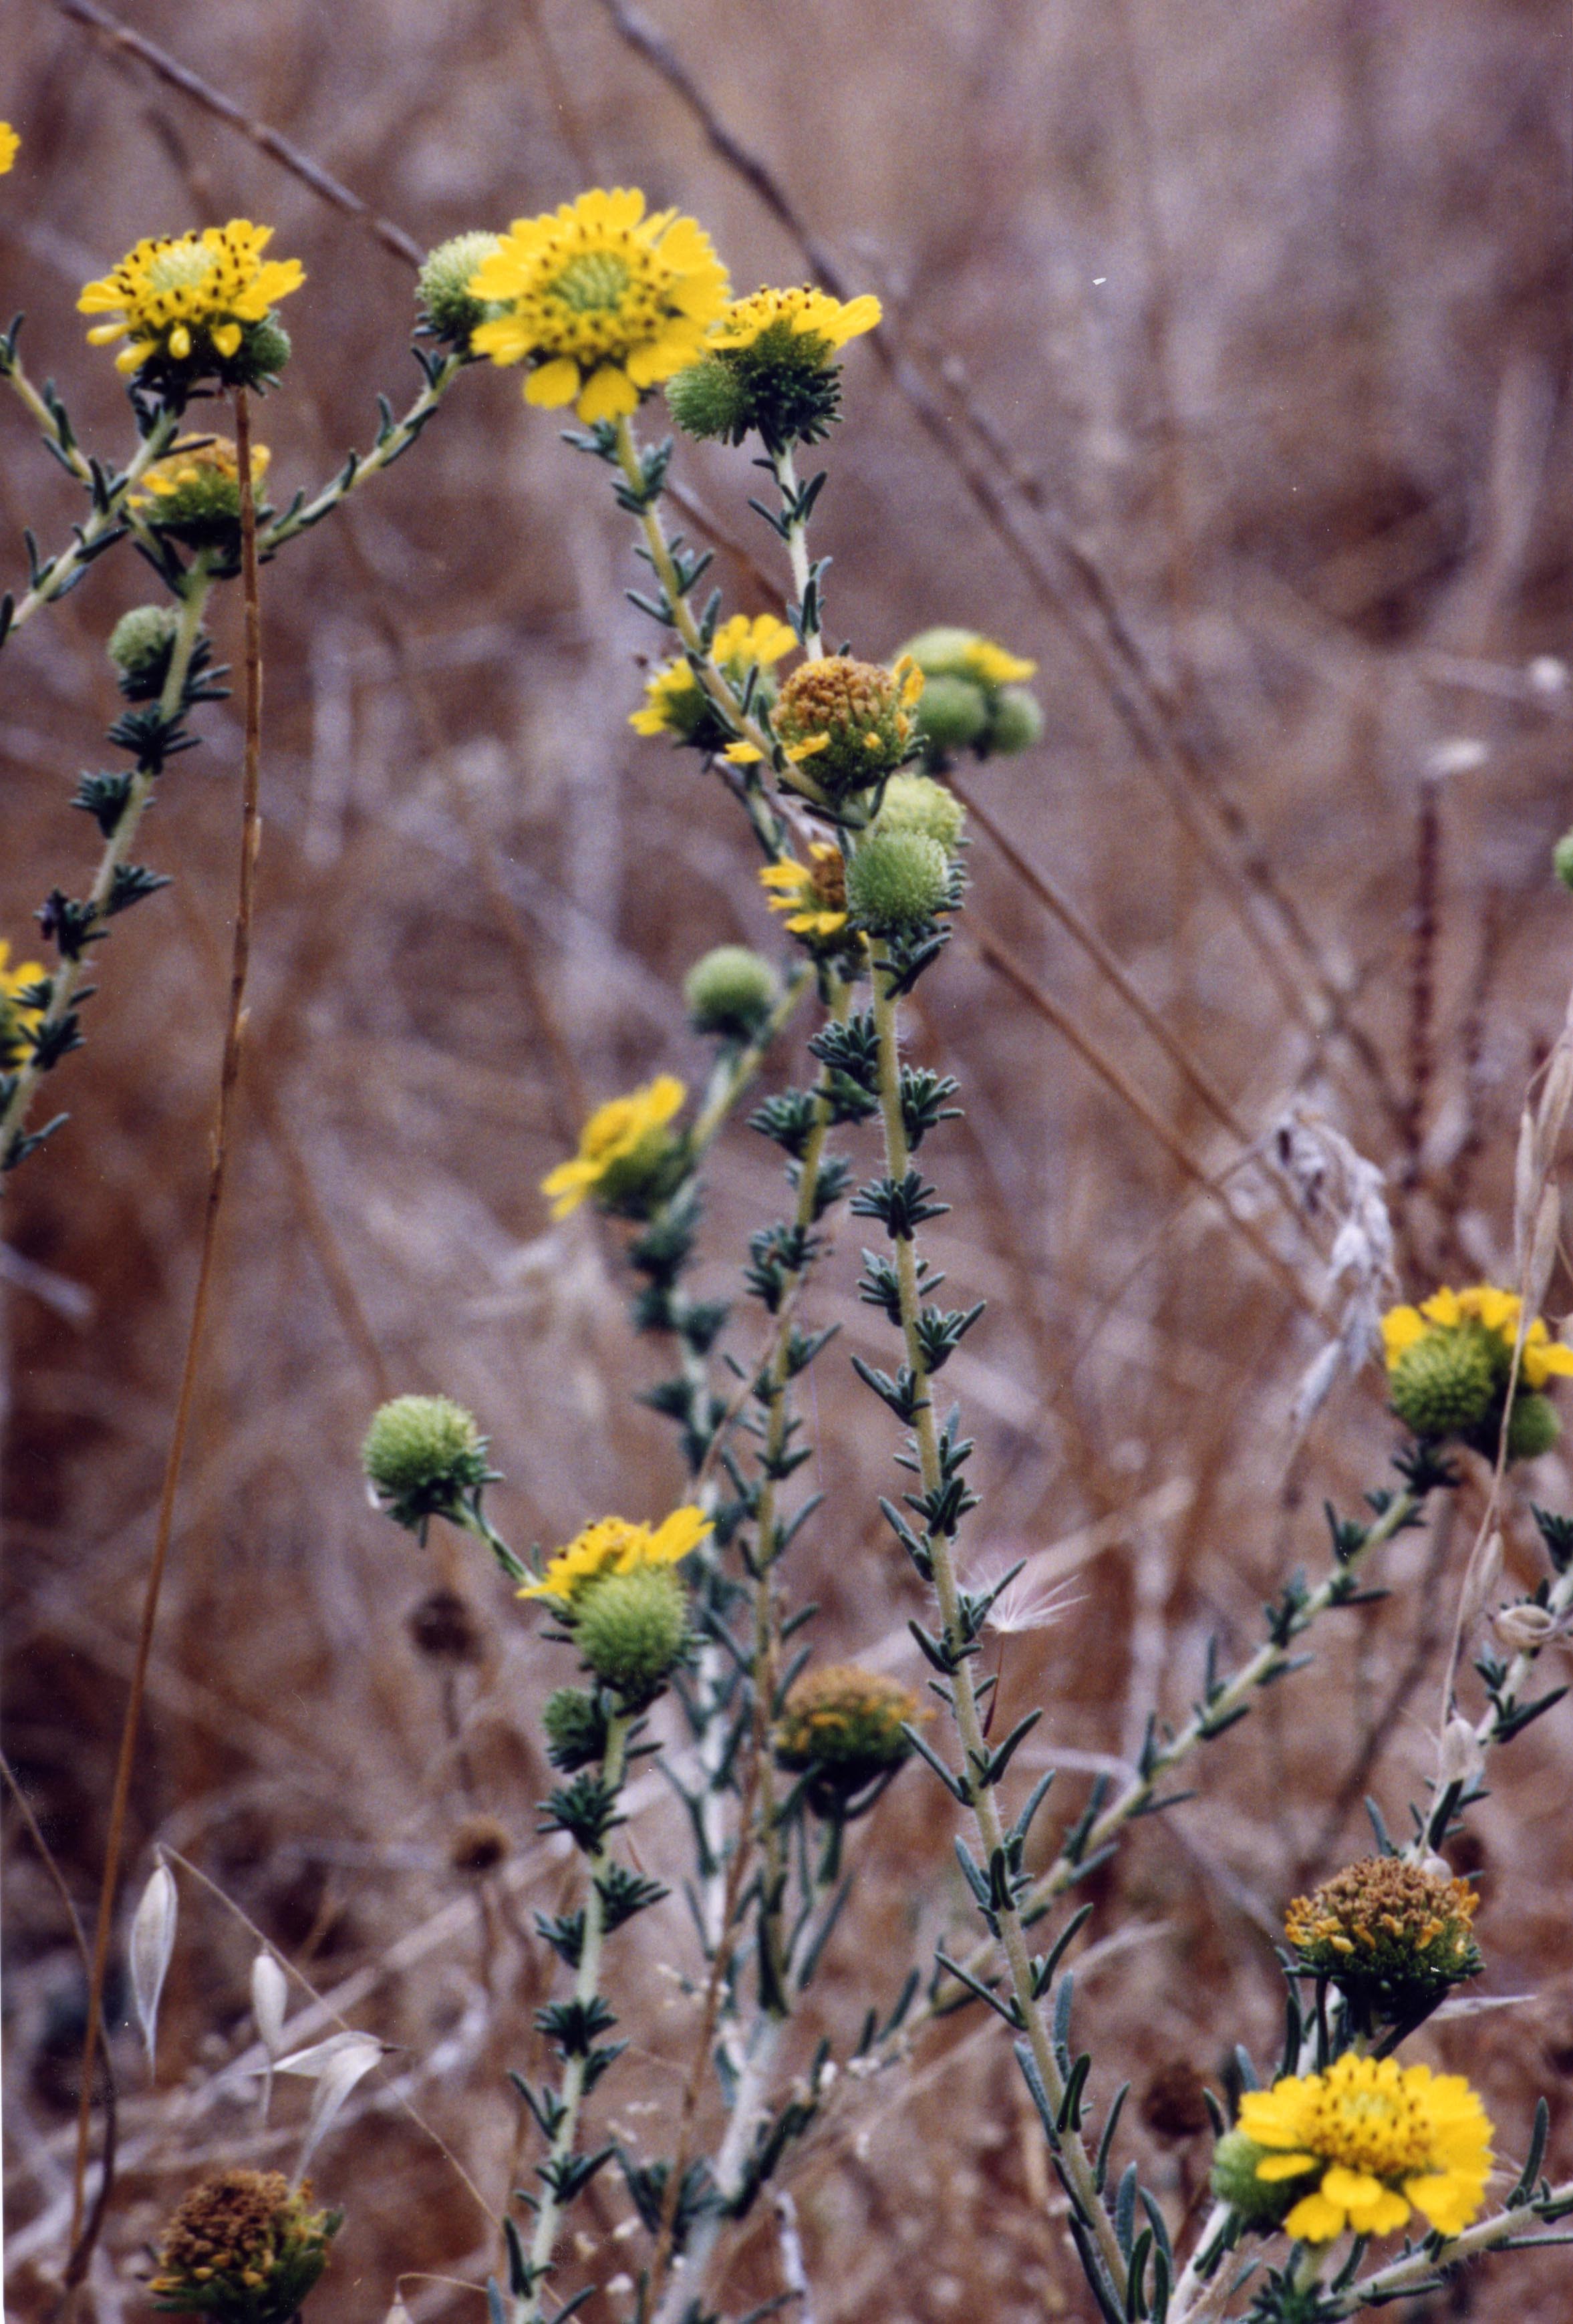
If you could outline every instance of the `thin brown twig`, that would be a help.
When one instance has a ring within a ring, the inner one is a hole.
[[[209,114],[229,124],[331,205],[363,222],[385,248],[404,262],[419,267],[426,253],[403,229],[377,214],[372,207],[271,126],[257,120],[176,59],[92,0],[54,0],[62,14],[87,29],[108,47],[131,55],[148,66],[161,79],[181,91]]]
[[[83,2275],[97,2239],[113,2183],[117,2124],[117,2088],[106,2034],[100,2024],[97,2044],[104,2089],[104,2147],[102,2177],[90,2214],[68,2258],[62,2280],[62,2301],[67,2300]],[[23,1790],[4,1753],[0,1750],[0,1775],[11,1792],[49,1877],[59,1894],[85,1978],[91,1978],[91,1960],[78,1912],[55,1856],[50,1849]]]
[[[134,1755],[156,1619],[172,1533],[175,1499],[192,1414],[230,1150],[230,1135],[239,1071],[261,826],[259,812],[262,669],[256,552],[256,512],[252,475],[249,398],[242,387],[234,395],[242,543],[242,579],[244,611],[244,738],[240,862],[228,1003],[197,1283],[139,1628],[136,1654],[115,1769],[89,1980],[72,2190],[71,2237],[76,2242],[81,2224],[91,2118],[91,2066],[102,2024],[103,1997]],[[92,2243],[83,2235],[82,2266],[91,2258]]]
[[[1198,1186],[1276,1279],[1300,1310],[1320,1323],[1321,1311],[1295,1273],[1265,1239],[1256,1225],[1235,1209],[1224,1190],[1191,1155],[1166,1121],[1123,1072],[1041,986],[1003,943],[989,932],[967,934],[980,957],[1063,1037],[1095,1073],[1140,1120],[1187,1178]]]
[[[1421,779],[1416,811],[1415,891],[1412,925],[1407,1049],[1409,1077],[1403,1116],[1404,1164],[1400,1178],[1401,1189],[1409,1190],[1419,1185],[1429,1097],[1434,1069],[1434,1020],[1441,839],[1440,781],[1430,772]]]

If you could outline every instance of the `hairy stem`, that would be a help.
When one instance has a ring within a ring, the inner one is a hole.
[[[158,778],[148,768],[140,766],[133,771],[125,803],[112,835],[106,839],[87,898],[96,926],[101,925],[119,866],[126,861]],[[169,669],[159,704],[161,716],[168,722],[178,713],[212,582],[200,555],[188,572]],[[44,1071],[35,1053],[17,1069],[14,1084],[0,1117],[0,1172],[9,1168],[16,1158],[32,1100]],[[69,1012],[90,963],[85,947],[75,958],[62,956],[51,979],[51,998],[37,1029],[41,1035],[59,1024]]]
[[[952,1701],[963,1755],[962,1779],[987,1864],[1004,1858],[1007,1840],[992,1787],[980,1783],[978,1772],[988,1765],[988,1750],[973,1682],[950,1537],[936,1528],[924,1536],[932,1560],[934,1587],[952,1664]],[[895,1241],[901,1326],[916,1406],[914,1430],[924,1490],[935,1495],[944,1480],[919,1328],[920,1298],[915,1239],[905,1235]],[[911,1161],[901,1102],[899,1035],[896,1003],[890,993],[886,945],[877,940],[872,946],[871,979],[879,1062],[879,1096],[888,1175],[897,1183],[905,1178]],[[1051,2108],[1058,2116],[1067,2088],[1035,1990],[1026,1928],[1018,1904],[1007,1900],[998,1910],[999,1943],[1031,2054]],[[1100,2254],[1112,2290],[1123,2293],[1127,2269],[1115,2228],[1098,2190],[1093,2165],[1075,2128],[1067,2126],[1053,2149],[1056,2166]]]
[[[37,583],[17,601],[0,637],[0,642],[45,605],[61,597],[92,559],[96,548],[112,530],[135,522],[125,506],[126,495],[150,466],[167,451],[179,425],[173,413],[161,412],[149,435],[143,438],[125,470],[107,480],[101,505],[97,498],[71,545],[48,562]],[[55,421],[30,381],[14,366],[6,366],[6,375],[51,441],[60,441]],[[73,473],[93,488],[93,472],[78,451],[74,458],[66,454]]]

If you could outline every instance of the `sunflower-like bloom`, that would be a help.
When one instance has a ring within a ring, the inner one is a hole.
[[[668,406],[676,423],[695,437],[740,443],[757,430],[772,456],[785,452],[794,442],[816,443],[840,416],[840,378],[836,357],[847,341],[876,327],[882,318],[878,300],[866,294],[845,304],[810,285],[782,290],[765,288],[729,305],[710,330],[702,358],[674,377],[667,390]]]
[[[517,221],[468,281],[471,296],[502,309],[474,327],[469,345],[499,364],[529,362],[525,401],[550,408],[573,402],[586,423],[616,420],[635,410],[643,392],[694,361],[728,296],[729,278],[706,233],[692,219],[669,209],[645,216],[645,196],[636,189],[595,189],[547,215]]]
[[[134,374],[155,364],[173,368],[189,379],[215,371],[224,377],[241,352],[248,327],[263,322],[277,301],[299,288],[305,278],[298,260],[264,261],[262,254],[274,229],[234,218],[225,226],[141,241],[101,280],[87,284],[78,302],[79,311],[110,318],[87,331],[89,343],[105,346],[124,336],[129,342],[115,358],[121,371]]]
[[[1403,1305],[1388,1311],[1381,1320],[1387,1369],[1394,1373],[1405,1351],[1427,1336],[1428,1326],[1452,1332],[1475,1323],[1499,1341],[1510,1357],[1516,1340],[1522,1305],[1517,1294],[1483,1284],[1455,1293],[1445,1286],[1418,1308]],[[1552,1341],[1543,1318],[1536,1317],[1528,1326],[1521,1362],[1522,1376],[1530,1389],[1540,1390],[1550,1377],[1573,1375],[1573,1349]]]
[[[630,715],[629,723],[642,735],[670,732],[695,747],[710,752],[724,750],[733,733],[703,688],[685,658],[664,662],[646,682],[644,704]],[[751,668],[759,670],[753,700],[767,703],[774,699],[776,687],[768,674],[777,663],[798,647],[796,634],[786,623],[769,614],[754,617],[734,615],[716,630],[711,650],[713,661],[741,695]]]
[[[1433,2074],[1430,2067],[1346,2053],[1320,2074],[1281,2079],[1269,2092],[1246,2092],[1241,2099],[1238,2131],[1267,2152],[1256,2166],[1256,2178],[1268,2184],[1316,2176],[1317,2182],[1288,2212],[1283,2223],[1289,2236],[1326,2244],[1350,2227],[1358,2235],[1385,2235],[1404,2227],[1413,2206],[1445,2236],[1459,2235],[1480,2209],[1492,2164],[1491,2126],[1477,2095],[1462,2076]]]
[[[13,167],[21,141],[14,127],[7,122],[0,121],[0,174],[8,173]]]
[[[598,1109],[582,1130],[578,1155],[555,1167],[541,1182],[541,1190],[552,1203],[554,1219],[566,1218],[590,1194],[610,1206],[628,1201],[649,1185],[675,1148],[676,1139],[667,1128],[685,1100],[685,1085],[672,1075],[661,1075],[644,1086]]]
[[[713,1531],[713,1521],[697,1506],[686,1505],[673,1512],[656,1528],[612,1516],[593,1523],[550,1558],[539,1580],[519,1590],[521,1599],[547,1598],[571,1609],[589,1586],[608,1575],[672,1567],[686,1556]]]
[[[785,914],[787,931],[816,943],[841,938],[848,927],[844,865],[839,849],[830,843],[810,842],[810,864],[805,867],[790,857],[761,869],[757,876],[768,892],[768,909]]]
[[[14,969],[9,966],[11,948],[8,941],[0,940],[0,1069],[9,1069],[21,1060],[26,1047],[26,1036],[42,1020],[43,1010],[39,1006],[23,1003],[19,996],[48,977],[49,971],[36,961],[21,961]]]
[[[760,339],[774,333],[823,342],[826,351],[839,351],[849,340],[876,328],[882,318],[880,301],[868,293],[844,303],[810,285],[780,290],[763,287],[752,295],[730,303],[709,334],[708,346],[714,350],[743,350],[756,346]]]

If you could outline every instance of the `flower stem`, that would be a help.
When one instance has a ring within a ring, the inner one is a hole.
[[[106,536],[129,525],[135,529],[135,519],[124,505],[127,494],[151,465],[167,450],[179,425],[173,413],[162,411],[123,472],[106,480],[101,495],[93,484],[93,471],[79,452],[65,454],[70,467],[94,491],[94,505],[69,547],[47,562],[34,585],[14,604],[8,622],[0,630],[0,644],[44,605],[61,597],[101,549],[109,545]],[[51,443],[60,441],[58,428],[42,400],[17,366],[7,366],[6,374]]]
[[[269,523],[259,535],[258,552],[263,562],[271,558],[284,543],[317,523],[373,476],[386,470],[414,443],[436,412],[450,385],[470,359],[459,352],[451,352],[437,365],[406,412],[398,420],[386,417],[373,448],[363,455],[352,451],[337,475],[309,502],[300,501]]]
[[[817,592],[810,595],[811,567],[806,541],[806,518],[788,520],[785,535],[797,604],[805,614],[801,642],[808,660],[823,659],[823,616]],[[788,446],[772,456],[772,466],[784,507],[796,506],[799,490],[792,448]]]
[[[971,1670],[950,1536],[937,1527],[924,1535],[950,1661],[951,1699],[963,1756],[962,1785],[975,1820],[986,1865],[1007,1861],[1006,1838],[993,1789],[979,1780],[989,1757]],[[1067,2088],[1035,1992],[1026,1929],[1018,1904],[1007,1896],[998,1907],[998,1941],[1033,2061],[1053,2116],[1059,2118]],[[910,1234],[895,1238],[901,1328],[913,1383],[914,1432],[924,1491],[937,1496],[944,1481],[919,1326],[920,1301],[915,1240]],[[871,985],[878,1052],[879,1097],[888,1176],[899,1184],[911,1164],[901,1101],[899,1033],[897,1007],[890,991],[888,946],[878,939],[871,945]],[[1094,2169],[1076,2128],[1071,2124],[1050,2137],[1053,2162],[1083,2226],[1095,2243],[1114,2296],[1123,2298],[1127,2271],[1115,2227],[1098,2189]]]
[[[610,1861],[605,1834],[588,1858],[589,1885],[584,1904],[584,1934],[575,1973],[574,1999],[584,2007],[597,1999],[605,1918],[601,1882]],[[546,2178],[529,2253],[531,2290],[515,2302],[515,2324],[546,2324],[542,2293],[549,2272],[563,2207],[552,2177]],[[565,2163],[574,2154],[585,2087],[586,2056],[579,2052],[566,2058],[558,2095],[562,2113],[550,2145],[549,2162],[556,2166]],[[601,1771],[602,1784],[613,1798],[621,1788],[626,1766],[626,1747],[631,1719],[615,1713],[608,1719]]]
[[[133,771],[125,801],[115,828],[106,840],[87,899],[94,929],[102,925],[119,867],[125,861],[155,785],[155,771],[141,764]],[[158,706],[161,720],[173,721],[180,707],[189,666],[212,582],[203,556],[199,554],[187,574],[169,669]],[[15,1163],[32,1096],[44,1071],[36,1053],[20,1066],[0,1119],[0,1173]],[[67,1018],[88,965],[85,948],[75,957],[62,956],[51,979],[51,997],[36,1032],[45,1035]]]

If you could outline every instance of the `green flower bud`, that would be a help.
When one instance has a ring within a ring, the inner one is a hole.
[[[874,831],[865,838],[846,867],[847,904],[853,921],[876,935],[901,934],[926,924],[950,898],[949,866],[944,850],[936,840],[916,830]]]
[[[967,677],[943,673],[926,678],[924,692],[915,708],[918,724],[925,742],[934,752],[943,754],[955,752],[977,742],[989,724],[989,706],[985,692]]]
[[[1560,1428],[1559,1416],[1548,1397],[1532,1391],[1517,1394],[1510,1409],[1507,1439],[1507,1458],[1512,1461],[1533,1459],[1550,1450],[1559,1439]]]
[[[108,640],[106,651],[117,672],[117,681],[123,694],[132,702],[156,699],[163,688],[179,626],[179,613],[173,606],[148,604],[132,609],[120,618]]]
[[[746,384],[732,367],[713,357],[706,357],[677,373],[664,383],[667,406],[674,424],[696,439],[741,443],[750,429],[750,401]]]
[[[960,841],[966,819],[966,808],[953,793],[930,777],[898,770],[889,778],[874,826],[876,832],[915,831],[935,841],[948,855],[953,853]],[[921,718],[930,688],[926,689],[918,711]]]
[[[1569,830],[1557,842],[1552,853],[1553,870],[1558,879],[1569,890],[1573,890],[1573,830]]]
[[[500,311],[494,302],[483,301],[470,293],[469,282],[481,265],[501,247],[501,236],[486,231],[471,231],[446,240],[428,254],[418,274],[418,299],[432,333],[467,352],[471,334],[476,326]]]
[[[745,1041],[763,1026],[781,997],[780,981],[773,965],[762,955],[743,945],[722,945],[712,950],[692,966],[684,982],[684,996],[695,1031]]]
[[[1417,1436],[1434,1438],[1467,1434],[1480,1426],[1500,1397],[1507,1352],[1499,1337],[1471,1320],[1454,1328],[1432,1327],[1403,1351],[1390,1370],[1388,1387],[1393,1410]]]
[[[310,2210],[308,2183],[292,2192],[283,2174],[233,2167],[206,2180],[185,2197],[164,2229],[159,2254],[159,2271],[148,2285],[157,2309],[164,2312],[200,2313],[221,2319],[221,2324],[289,2324],[327,2265],[329,2245],[343,2219],[339,2212]]]
[[[902,650],[910,656],[928,678],[949,676],[968,677],[973,675],[979,632],[954,625],[937,625],[920,633],[906,642]]]
[[[982,747],[986,752],[1005,755],[1026,751],[1041,740],[1044,716],[1036,697],[1025,687],[1011,685],[1002,691],[996,703]]]
[[[228,367],[226,375],[236,383],[262,392],[275,383],[291,357],[292,343],[275,309],[244,328],[241,347]]]
[[[688,1600],[681,1581],[670,1567],[642,1565],[594,1579],[574,1600],[573,1636],[585,1665],[611,1690],[624,1711],[642,1710],[658,1694],[687,1644]]]
[[[395,1521],[419,1531],[432,1514],[449,1514],[489,1479],[485,1443],[472,1416],[446,1397],[409,1395],[387,1402],[377,1412],[363,1445],[363,1467],[370,1482]]]
[[[573,1773],[586,1766],[599,1763],[604,1756],[607,1723],[605,1708],[599,1696],[566,1687],[554,1691],[544,1706],[542,1718],[550,1763],[563,1773]]]
[[[1237,2130],[1228,2133],[1215,2146],[1210,2184],[1215,2197],[1233,2208],[1246,2225],[1267,2231],[1278,2226],[1294,2206],[1319,2181],[1324,2167],[1319,2161],[1311,2170],[1292,2180],[1265,2181],[1256,2176],[1257,2164],[1271,2152]]]

